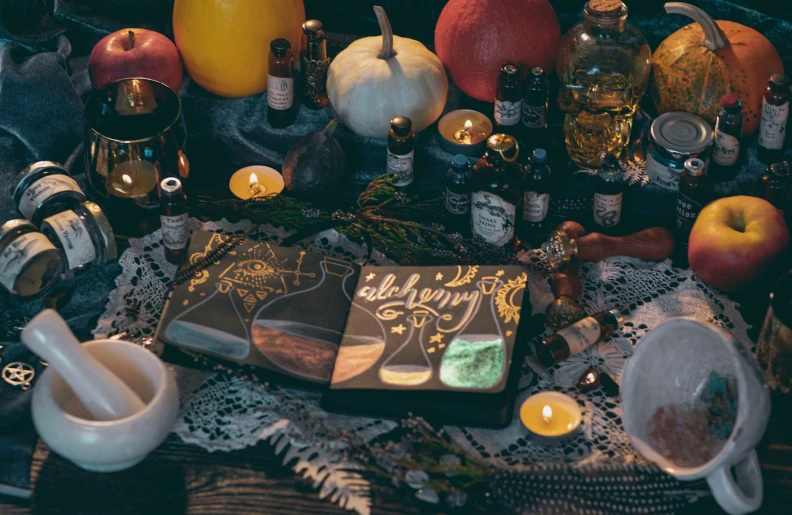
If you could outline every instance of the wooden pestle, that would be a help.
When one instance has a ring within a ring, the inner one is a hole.
[[[45,309],[28,323],[22,332],[21,337],[26,346],[44,360],[62,377],[93,417],[99,421],[107,421],[116,420],[130,416],[144,409],[146,405],[131,388],[89,353],[83,349],[65,322],[55,310]]]
[[[661,227],[653,227],[622,237],[607,236],[599,233],[592,233],[578,238],[578,258],[587,261],[600,261],[607,258],[617,256],[624,256],[637,258],[649,261],[660,261],[670,257],[674,249],[674,239],[670,231]]]

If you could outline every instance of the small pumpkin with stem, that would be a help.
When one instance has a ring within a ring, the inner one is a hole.
[[[448,81],[445,69],[437,56],[418,41],[393,35],[393,31],[384,9],[378,5],[374,8],[383,36],[366,37],[353,42],[334,59],[329,68],[327,87],[329,99],[344,124],[357,134],[370,137],[386,138],[390,129],[390,121],[397,116],[405,116],[411,118],[413,130],[418,132],[428,127],[440,117],[445,106],[448,90]]]
[[[664,4],[666,12],[685,15],[696,21],[673,33],[658,46],[652,57],[652,79],[649,90],[660,114],[672,111],[684,111],[694,113],[714,124],[719,110],[721,98],[727,94],[734,94],[744,105],[744,120],[743,134],[748,135],[754,133],[758,128],[761,116],[762,102],[768,79],[772,74],[783,73],[783,64],[774,46],[760,33],[746,26],[731,21],[715,20],[699,8],[685,3],[672,2]]]

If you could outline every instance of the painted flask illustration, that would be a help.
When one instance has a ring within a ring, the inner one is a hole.
[[[233,300],[232,294],[235,288],[230,282],[220,281],[214,293],[184,312],[168,324],[165,333],[166,338],[180,345],[201,351],[208,352],[227,359],[236,360],[243,360],[248,356],[250,349],[248,330],[238,307]]]
[[[315,285],[279,296],[261,308],[257,313],[252,325],[252,337],[254,345],[263,355],[280,368],[295,375],[311,379],[326,381],[330,379],[337,350],[342,337],[343,324],[346,319],[347,307],[346,302],[333,302],[334,299],[344,299],[347,295],[344,289],[344,278],[355,272],[349,263],[326,256],[320,264],[320,280]]]
[[[348,327],[338,351],[332,376],[331,383],[339,383],[356,377],[368,370],[379,360],[383,353],[386,344],[384,327],[381,321],[370,311],[353,300],[351,294],[346,294],[351,303],[349,314],[349,320],[355,322],[354,329]],[[350,274],[344,278],[345,293],[347,293],[346,284]]]
[[[478,304],[468,322],[455,336],[444,353],[440,368],[440,380],[444,385],[455,388],[476,389],[488,389],[498,384],[504,376],[506,371],[505,347],[502,329],[498,321],[494,292],[504,284],[496,277],[484,277],[476,283],[480,293]]]
[[[426,382],[433,376],[433,368],[423,344],[424,329],[434,318],[426,311],[416,311],[407,317],[407,321],[410,326],[408,330],[408,336],[402,345],[391,355],[385,361],[379,369],[379,376],[382,382],[388,384],[406,386],[416,386]]]

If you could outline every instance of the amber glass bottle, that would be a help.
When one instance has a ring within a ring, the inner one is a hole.
[[[681,176],[677,197],[676,220],[676,239],[675,252],[673,258],[676,266],[687,266],[688,247],[689,237],[696,219],[707,202],[708,196],[705,179],[705,162],[698,158],[692,158],[685,161],[685,168]]]
[[[497,247],[510,247],[516,249],[521,221],[523,197],[522,188],[522,168],[516,161],[519,154],[519,145],[514,137],[503,134],[494,134],[487,139],[487,153],[478,161],[473,170],[473,186],[471,202],[471,230],[473,237]]]
[[[394,185],[399,188],[405,188],[413,182],[414,172],[414,134],[411,128],[412,123],[409,117],[398,116],[392,119],[388,138],[387,159],[387,171],[396,178]]]
[[[287,127],[293,123],[295,118],[294,97],[293,58],[290,42],[282,37],[272,41],[270,45],[269,62],[268,89],[267,97],[268,103],[268,120],[270,125],[277,128]]]
[[[494,105],[494,116],[497,132],[506,133],[516,137],[520,125],[522,106],[522,87],[520,83],[520,72],[517,66],[511,64],[507,64],[502,67],[497,83],[496,99]]]
[[[166,178],[161,183],[160,219],[163,237],[163,244],[167,261],[174,264],[178,264],[185,253],[189,236],[187,206],[187,200],[182,188],[181,180],[175,178]]]
[[[306,106],[312,109],[321,109],[326,107],[329,102],[326,88],[327,84],[327,72],[331,61],[327,56],[327,43],[322,23],[318,20],[307,20],[302,27],[301,69],[303,76],[303,100]]]
[[[790,107],[790,82],[788,76],[777,74],[770,77],[764,97],[758,142],[758,159],[764,163],[774,163],[783,160],[783,149]]]

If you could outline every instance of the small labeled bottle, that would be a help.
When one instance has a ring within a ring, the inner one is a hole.
[[[714,144],[712,153],[713,171],[711,176],[716,180],[734,177],[739,168],[739,163],[743,124],[742,105],[734,95],[725,95],[722,99],[722,108],[718,115],[714,132]]]
[[[303,100],[306,106],[312,109],[324,109],[329,102],[327,91],[327,76],[330,60],[327,56],[327,43],[322,23],[316,19],[306,21],[302,26],[301,71],[303,75]]]
[[[466,156],[457,153],[453,159],[446,176],[445,203],[447,230],[460,233],[464,236],[468,236],[470,229],[470,211],[472,184],[472,174],[470,162]]]
[[[267,98],[268,106],[268,121],[271,126],[277,128],[284,128],[294,123],[296,111],[294,104],[293,56],[290,42],[282,37],[272,41],[270,45]]]
[[[544,366],[549,367],[580,353],[594,345],[607,339],[618,329],[622,320],[618,311],[614,310],[609,310],[584,318],[544,339],[537,350],[537,357]]]
[[[522,219],[522,205],[523,201],[522,184],[523,176],[522,167],[516,162],[519,155],[519,144],[513,136],[502,134],[494,134],[487,139],[487,152],[476,164],[473,169],[473,188],[471,198],[471,232],[474,238],[496,247],[517,248],[519,229]]]
[[[786,161],[771,164],[762,178],[764,189],[763,198],[769,202],[783,213],[786,211],[788,202],[788,187],[790,175],[790,164]]]
[[[593,205],[593,216],[595,224],[609,232],[617,227],[621,219],[623,199],[623,173],[618,158],[613,154],[603,151],[600,155],[599,160],[600,168],[597,174],[597,184],[595,190]]]
[[[414,134],[411,128],[412,123],[409,117],[402,116],[397,116],[391,120],[391,129],[388,136],[387,159],[387,169],[388,173],[395,177],[394,187],[403,188],[408,186],[413,182],[414,172]]]
[[[10,294],[25,299],[31,299],[43,294],[57,282],[63,270],[63,262],[59,251],[47,237],[38,231],[35,225],[25,220],[13,219],[0,225],[0,288]]]
[[[77,183],[62,165],[49,161],[40,161],[30,165],[17,175],[11,192],[16,210],[24,217],[38,227],[43,219],[63,211],[72,209],[86,200],[85,194]]]
[[[758,142],[758,159],[764,163],[774,163],[783,160],[783,149],[790,106],[790,81],[786,75],[776,74],[771,76],[764,96]]]
[[[549,105],[549,87],[547,74],[544,68],[537,66],[531,68],[528,77],[525,95],[522,101],[522,124],[525,130],[526,141],[534,141],[543,142],[547,128]]]
[[[705,162],[698,158],[692,158],[685,161],[685,168],[681,176],[677,197],[676,218],[676,234],[675,257],[674,262],[679,266],[687,266],[688,244],[689,237],[696,219],[707,202],[708,195],[705,186]]]
[[[540,243],[544,236],[541,226],[548,214],[550,202],[551,180],[551,172],[547,162],[547,152],[543,149],[537,149],[533,151],[531,161],[528,165],[523,183],[524,198],[523,207],[523,227],[524,237],[533,245]]]
[[[187,199],[183,191],[181,181],[176,178],[166,178],[161,183],[160,215],[163,244],[167,261],[173,264],[179,264],[185,252],[189,238]]]
[[[506,64],[501,69],[498,79],[496,97],[494,105],[494,118],[497,132],[515,135],[520,123],[522,107],[521,103],[523,94],[520,82],[520,72],[517,66],[510,64]]]
[[[117,258],[117,246],[113,231],[109,221],[99,206],[93,202],[87,200],[73,210],[65,211],[48,218],[43,221],[41,230],[59,249],[67,265],[69,271],[84,270],[95,264],[102,264]]]

